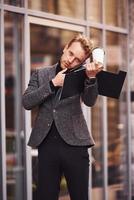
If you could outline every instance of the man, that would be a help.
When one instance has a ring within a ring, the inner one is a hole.
[[[88,200],[88,185],[89,161],[88,148],[94,145],[94,142],[92,137],[88,130],[87,125],[82,112],[81,104],[81,100],[88,106],[94,106],[98,94],[97,85],[96,74],[102,70],[102,64],[93,62],[86,65],[86,77],[83,92],[74,96],[63,99],[59,99],[59,98],[65,77],[65,72],[80,67],[91,54],[93,47],[92,42],[83,35],[79,34],[70,41],[64,48],[60,61],[55,65],[36,70],[33,74],[26,90],[23,96],[23,105],[25,109],[29,110],[37,106],[40,108],[31,135],[30,139],[28,144],[33,147],[38,147],[38,200],[58,200],[61,176],[64,174],[66,179],[71,200]]]

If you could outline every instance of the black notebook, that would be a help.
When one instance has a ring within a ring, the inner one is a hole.
[[[117,74],[111,72],[105,71],[102,70],[102,71],[97,74],[98,89],[99,95],[103,95],[104,96],[118,99],[120,96],[121,90],[123,86],[124,81],[126,76],[126,72],[124,71],[119,71],[119,73]],[[82,92],[84,88],[84,83],[86,76],[84,67],[81,68],[76,70],[75,70],[66,74],[63,87],[62,89],[61,98],[59,99],[62,99],[73,96]]]

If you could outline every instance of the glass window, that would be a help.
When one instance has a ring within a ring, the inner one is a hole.
[[[58,15],[62,15],[64,16],[77,18],[82,19],[84,18],[84,0],[73,0],[75,1],[70,0],[66,1],[67,0],[57,0],[59,1],[51,0],[46,0],[44,4],[44,1],[42,0],[28,0],[28,7],[31,9],[43,11],[50,13],[53,13]]]
[[[103,171],[104,170],[103,163],[103,130],[102,123],[103,125],[102,107],[102,97],[100,96],[98,96],[95,106],[92,107],[92,115],[91,113],[92,119],[91,117],[92,125],[92,129],[93,137],[95,141],[95,147],[92,148],[92,185],[92,199],[97,200],[102,200],[104,199],[103,192],[104,183],[103,180],[104,180],[103,175],[104,174]]]
[[[58,62],[59,59],[63,49],[65,45],[76,33],[75,31],[70,31],[56,28],[52,28],[33,24],[31,24],[30,27],[30,33],[31,43],[30,41],[31,47],[31,72],[39,67],[39,68],[45,66],[52,65]],[[37,168],[38,162],[37,157],[38,153],[36,149],[32,149],[32,161],[33,181],[33,199],[36,200],[37,184]],[[70,200],[68,193],[66,181],[63,175],[61,182],[61,186],[60,197],[61,200],[63,199]],[[32,110],[32,126],[33,126],[36,116],[37,112],[37,108],[36,108]]]
[[[1,67],[0,69],[0,114],[1,112]],[[0,49],[0,65],[1,63],[1,54],[2,56],[1,47]],[[1,22],[1,9],[0,12],[0,26],[2,29]],[[0,116],[0,134],[1,132],[1,114]],[[0,33],[0,45],[1,43],[1,31]],[[1,153],[1,152],[0,151],[0,153]]]
[[[131,163],[132,161],[131,169],[132,177],[131,175],[132,181],[132,200],[134,197],[134,144],[133,146],[134,142],[134,77],[133,79],[134,75],[134,50],[133,46],[134,48],[133,32],[133,15],[131,20],[130,35],[130,42],[131,40],[130,45],[130,66],[129,64],[130,70],[129,68],[130,72],[130,90],[131,94],[130,92],[131,98],[131,135],[132,133],[131,138]]]
[[[116,33],[108,31],[107,30],[106,39],[106,51],[107,65],[107,69],[112,72],[118,72],[118,70],[122,70],[127,71],[127,39],[126,35],[120,34],[121,33]]]
[[[111,0],[113,1],[108,0],[106,1],[105,2],[105,12],[106,24],[116,26],[123,27],[125,28],[127,24],[126,25],[127,21],[127,1],[125,0]]]
[[[99,29],[94,28],[90,28],[90,37],[93,42],[95,46],[100,46],[101,48],[103,44],[102,43],[102,31]]]
[[[132,90],[131,93],[131,132],[132,130],[131,134],[132,132],[131,145],[131,157],[132,155],[131,160],[132,164],[131,167],[131,171],[132,185],[132,197],[133,195],[132,200],[134,197],[134,144],[133,146],[134,142],[134,90]],[[134,89],[134,84],[133,87]]]
[[[87,19],[94,22],[102,22],[102,0],[88,0],[87,3]]]
[[[108,117],[107,121],[108,125],[108,191],[109,199],[114,200],[123,199],[127,199],[127,188],[128,184],[127,175],[127,139],[128,135],[127,130],[127,110],[126,93],[127,89],[126,84],[126,80],[125,82],[121,92],[120,99],[116,99],[108,98],[108,108],[107,106],[108,112]],[[127,36],[119,33],[107,32],[106,37],[107,49],[106,47],[107,63],[107,70],[116,73],[120,70],[127,70]]]
[[[2,120],[1,113],[2,113],[1,109],[2,105],[1,98],[2,91],[1,90],[1,74],[2,76],[1,71],[1,67],[0,69],[0,155],[2,155],[2,146],[1,148],[2,142],[2,138],[1,140],[2,134],[2,129],[1,124],[2,126]],[[0,164],[0,184],[1,186],[2,184],[2,170],[3,172],[2,167],[2,159],[1,157]],[[1,190],[0,199],[2,199],[2,187],[0,186],[0,192]],[[2,52],[1,51],[1,47],[0,50],[0,66],[1,64],[1,56]],[[1,25],[1,9],[0,11],[0,27]],[[0,32],[0,45],[1,43],[1,30]]]
[[[7,200],[26,200],[25,194],[24,175],[25,171],[24,164],[24,133],[23,128],[22,107],[21,103],[22,85],[23,81],[22,80],[22,75],[23,59],[24,61],[23,54],[22,44],[23,40],[23,19],[21,15],[9,12],[5,12],[5,93],[6,115],[6,154],[7,176]]]
[[[103,182],[103,140],[103,131],[102,123],[103,125],[102,108],[102,97],[100,96],[98,96],[95,106],[94,105],[91,109],[91,120],[92,124],[91,124],[93,136],[94,139],[96,144],[94,148],[92,150],[92,199],[97,200],[102,200],[104,199],[103,192],[104,183]],[[101,46],[102,48],[102,31],[98,29],[92,28],[90,30],[90,37],[93,41],[95,46]]]
[[[129,45],[129,68],[130,87],[131,103],[131,111],[130,115],[131,121],[131,128],[130,126],[131,134],[131,162],[132,164],[130,165],[131,169],[131,175],[132,191],[132,199],[134,199],[134,77],[133,79],[134,75],[134,42],[133,38],[134,34],[133,29],[134,25],[133,12],[134,1],[130,1],[132,2],[129,2],[129,9],[130,7],[129,16],[129,42],[130,40]]]
[[[15,6],[19,6],[20,7],[24,6],[24,0],[4,0],[4,3],[7,4]]]

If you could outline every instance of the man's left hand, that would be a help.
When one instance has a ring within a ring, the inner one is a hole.
[[[104,69],[102,68],[104,68],[102,63],[95,61],[90,63],[89,63],[85,65],[86,71],[86,75],[90,78],[95,78],[97,74],[98,73]]]

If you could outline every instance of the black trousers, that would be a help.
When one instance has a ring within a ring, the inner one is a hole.
[[[46,139],[42,142],[38,149],[38,196],[37,200],[58,200],[58,196],[59,196],[61,176],[64,174],[65,177],[67,182],[68,189],[71,199],[72,200],[88,200],[88,193],[89,171],[89,161],[88,148],[83,146],[72,146],[65,143],[58,133],[55,126],[53,126],[49,134]]]

